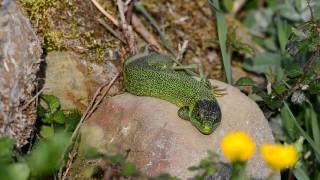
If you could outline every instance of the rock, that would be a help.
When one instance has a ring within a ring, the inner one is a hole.
[[[90,99],[93,95],[97,88],[102,84],[109,81],[113,78],[117,71],[116,67],[112,63],[108,61],[105,65],[99,65],[88,63],[70,52],[50,52],[46,58],[46,73],[45,75],[44,94],[49,94],[57,96],[61,102],[62,109],[74,109],[85,110],[86,106],[87,106]],[[116,87],[110,90],[116,93]]]
[[[186,179],[193,176],[193,172],[188,171],[187,168],[193,165],[197,165],[201,159],[207,157],[207,151],[211,150],[221,155],[221,151],[219,145],[222,138],[225,134],[231,131],[241,130],[246,132],[254,139],[258,146],[263,143],[273,143],[274,141],[271,130],[266,119],[256,103],[243,94],[236,88],[221,82],[215,81],[212,82],[220,88],[226,88],[227,95],[217,98],[222,111],[222,121],[219,127],[210,135],[203,135],[187,121],[180,119],[177,115],[178,108],[174,105],[166,101],[151,97],[139,97],[127,93],[113,97],[104,102],[88,120],[86,125],[93,125],[100,126],[104,132],[104,141],[99,143],[107,145],[115,144],[121,152],[131,149],[128,158],[136,164],[146,175],[155,176],[162,172],[166,172],[184,179]],[[257,151],[253,158],[249,160],[247,168],[248,174],[254,178],[266,178],[271,171],[266,166]],[[223,158],[221,159],[226,162]]]
[[[1,0],[0,3],[0,137],[7,136],[16,139],[16,146],[20,149],[23,145],[27,144],[33,131],[36,118],[35,105],[31,100],[34,94],[36,83],[36,75],[39,69],[40,57],[42,52],[40,44],[27,18],[23,16],[20,9],[14,0]]]

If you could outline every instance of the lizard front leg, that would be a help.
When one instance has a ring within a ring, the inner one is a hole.
[[[181,107],[178,111],[178,116],[182,119],[186,120],[190,120],[189,111],[189,107],[187,106],[183,106],[185,107]]]

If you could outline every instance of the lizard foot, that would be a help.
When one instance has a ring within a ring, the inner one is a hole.
[[[212,91],[212,95],[213,93],[214,97],[221,97],[225,95],[227,95],[226,89],[225,88],[221,89],[217,88],[219,87],[213,86]]]

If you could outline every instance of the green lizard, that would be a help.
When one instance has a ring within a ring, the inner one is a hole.
[[[179,107],[178,113],[179,117],[186,120],[190,120],[193,125],[203,134],[211,134],[213,131],[219,124],[221,120],[221,113],[220,108],[214,96],[213,90],[209,82],[201,80],[198,78],[188,74],[186,71],[174,69],[174,60],[168,56],[154,53],[147,55],[139,54],[126,60],[124,64],[124,81],[126,90],[131,93],[140,96],[149,96],[156,97],[171,102]]]

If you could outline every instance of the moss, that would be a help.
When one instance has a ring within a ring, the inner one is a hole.
[[[84,57],[83,59],[96,62],[105,62],[105,53],[107,48],[119,48],[120,42],[105,31],[105,29],[96,20],[98,15],[102,15],[93,5],[90,1],[74,0],[20,0],[20,3],[28,15],[35,29],[41,40],[44,52],[57,51],[63,50],[72,51]],[[113,14],[116,12],[115,4],[111,2],[100,3]]]
[[[47,52],[55,50],[62,50],[63,48],[63,44],[61,44],[61,40],[60,40],[63,36],[63,32],[53,30],[53,24],[51,18],[50,12],[54,10],[56,8],[62,7],[66,3],[62,0],[20,0],[20,2],[24,9],[26,10],[33,25],[37,31],[38,34],[42,35],[42,46],[45,52]]]
[[[62,50],[66,49],[61,42],[60,42],[63,36],[63,33],[59,31],[49,31],[44,34],[43,47],[44,51],[47,52],[58,50]]]
[[[32,21],[33,25],[37,27],[38,32],[46,32],[47,29],[50,28],[49,14],[48,13],[49,9],[56,6],[57,4],[56,0],[20,0],[21,3],[24,8],[27,12],[31,21]]]

